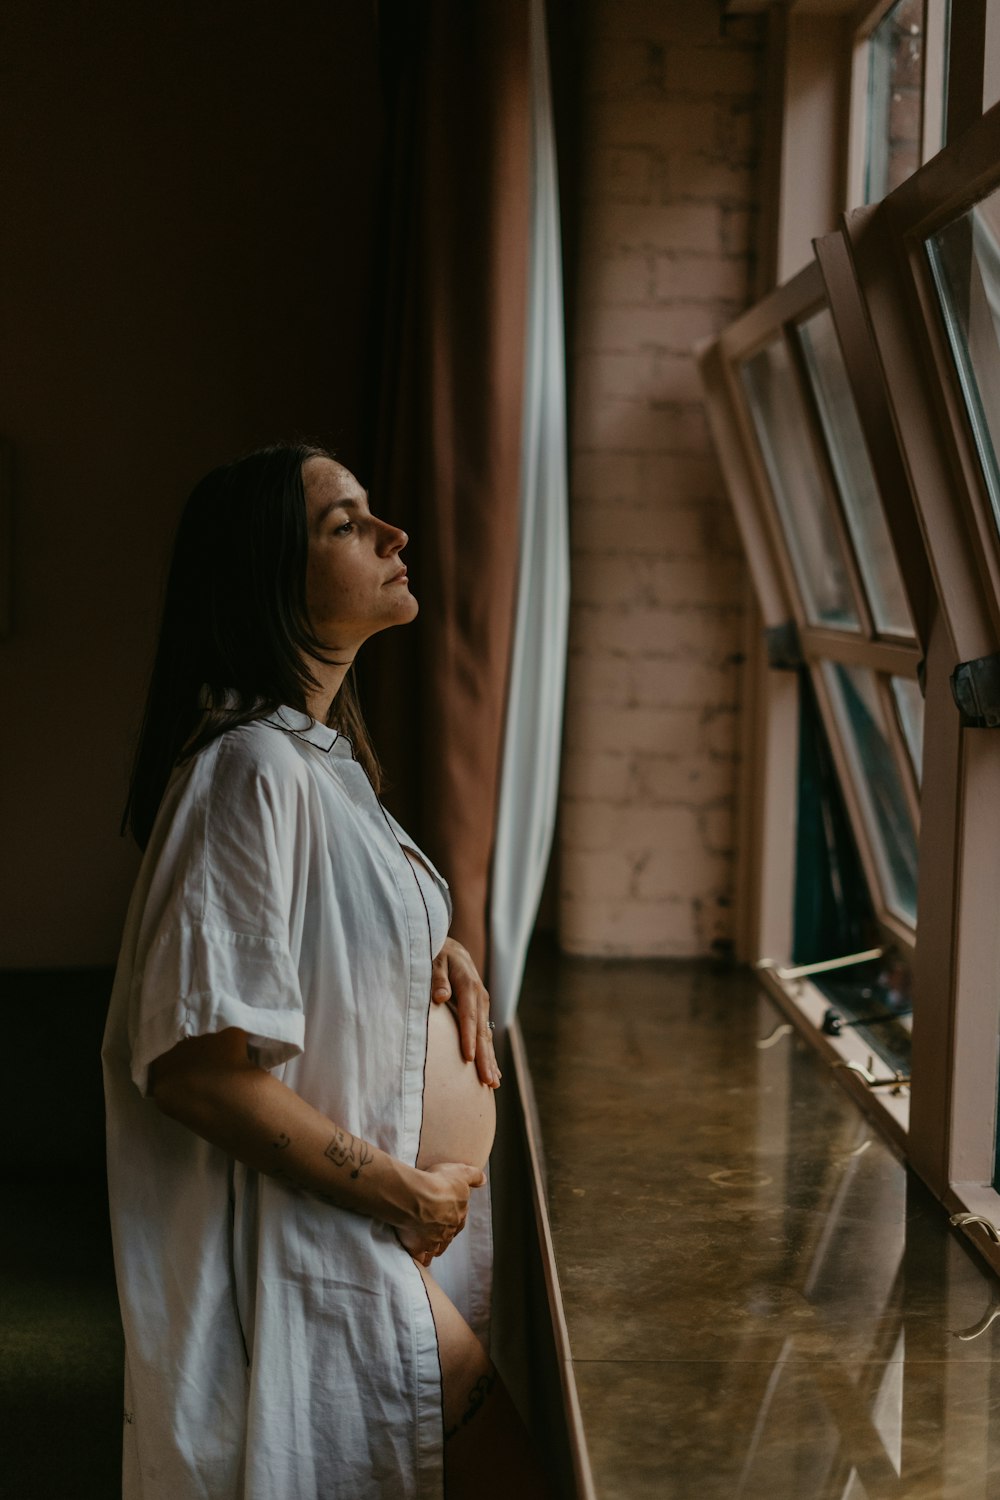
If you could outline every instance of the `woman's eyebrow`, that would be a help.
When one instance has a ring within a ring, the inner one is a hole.
[[[350,498],[341,498],[328,501],[319,512],[316,524],[321,525],[334,510],[341,509],[358,511],[362,507],[358,500]]]

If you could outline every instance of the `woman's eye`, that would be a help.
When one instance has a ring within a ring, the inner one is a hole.
[[[334,535],[344,535],[348,534],[354,530],[354,523],[349,521],[348,521],[335,528]]]

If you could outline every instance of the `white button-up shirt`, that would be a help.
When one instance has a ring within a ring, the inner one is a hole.
[[[285,708],[276,715],[219,737],[175,774],[165,794],[129,910],[104,1043],[112,1229],[126,1343],[124,1493],[128,1500],[437,1500],[443,1490],[440,1371],[434,1323],[420,1273],[389,1227],[248,1170],[162,1113],[146,1095],[149,1064],[183,1038],[238,1026],[249,1034],[255,1059],[338,1124],[412,1165],[419,1146],[432,958],[445,938],[451,908],[443,880],[418,881],[404,848],[414,846],[384,812],[346,738]],[[481,1320],[490,1253],[485,1202],[454,1244],[474,1267],[480,1305],[461,1308],[474,1324]]]

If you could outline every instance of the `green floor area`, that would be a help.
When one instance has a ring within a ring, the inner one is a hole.
[[[15,1021],[19,1057],[35,1060],[33,1068],[11,1069],[5,1079],[5,1101],[16,1128],[15,1147],[5,1160],[0,1238],[0,1406],[4,1436],[1,1492],[15,1500],[113,1500],[119,1495],[122,1397],[122,1339],[114,1282],[104,1174],[104,1134],[100,1047],[112,973],[106,969],[6,972],[0,974],[0,1003]]]
[[[43,1172],[29,1182],[6,1182],[0,1244],[0,1406],[4,1417],[3,1493],[21,1500],[109,1500],[119,1494],[122,1396],[122,1338],[114,1284],[104,1182],[99,1175],[61,1179],[54,1171],[47,1181]]]

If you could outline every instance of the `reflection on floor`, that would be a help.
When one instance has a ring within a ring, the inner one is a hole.
[[[948,1225],[944,1211],[892,1154],[809,1047],[795,1035],[759,1050],[780,1017],[747,976],[698,965],[567,960],[542,952],[533,956],[520,1014],[541,1120],[554,1244],[583,1415],[599,1500],[889,1500],[991,1500],[1000,1494],[1000,1427],[991,1435],[991,1420],[1000,1413],[1000,1379],[992,1360],[1000,1345],[1000,1286]]]

